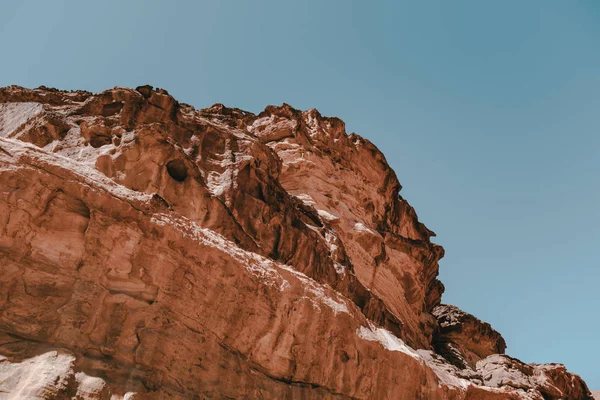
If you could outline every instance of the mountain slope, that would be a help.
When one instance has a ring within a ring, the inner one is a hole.
[[[287,105],[268,107],[258,115],[217,105],[201,110],[177,102],[166,91],[145,86],[135,89],[117,88],[96,94],[42,88],[31,90],[13,86],[0,89],[0,238],[0,390],[15,398],[209,398],[591,399],[586,383],[557,364],[528,365],[504,355],[505,341],[488,325],[457,309],[440,305],[443,286],[436,278],[443,249],[429,240],[433,233],[420,223],[413,208],[398,193],[402,187],[381,152],[369,141],[355,134],[347,135],[342,120],[321,116],[316,110],[300,111]],[[45,379],[31,378],[42,371]]]

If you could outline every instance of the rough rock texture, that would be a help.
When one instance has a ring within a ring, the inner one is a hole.
[[[0,355],[0,398],[89,399],[145,398],[432,399],[592,399],[584,382],[558,365],[528,365],[502,355],[505,341],[486,324],[455,308],[439,305],[444,286],[436,279],[443,249],[429,240],[433,233],[420,223],[413,208],[398,193],[401,187],[381,152],[365,138],[346,133],[342,120],[323,117],[315,110],[299,111],[287,105],[267,108],[258,115],[217,105],[201,110],[177,102],[166,91],[145,86],[134,89],[117,88],[96,94],[42,88],[31,90],[12,86],[0,90]]]
[[[103,379],[96,377],[91,377],[82,372],[74,372],[75,357],[70,353],[63,350],[59,351],[49,351],[23,361],[12,363],[7,361],[6,357],[0,356],[0,375],[3,392],[0,392],[0,397],[8,392],[8,397],[18,399],[30,399],[34,398],[50,399],[57,398],[110,399],[111,395],[108,385]]]
[[[506,344],[502,336],[487,323],[481,321],[472,315],[464,312],[453,305],[440,305],[433,310],[433,315],[438,319],[439,329],[433,343],[436,351],[457,367],[463,369],[468,368],[475,369],[478,361],[493,354],[505,354]]]
[[[590,395],[584,382],[576,375],[566,373],[566,368],[560,364],[547,364],[541,365],[533,364],[527,365],[516,359],[504,355],[496,354],[477,362],[477,369],[481,374],[485,385],[493,387],[501,387],[508,386],[524,390],[536,395],[532,398],[547,399],[583,398]]]

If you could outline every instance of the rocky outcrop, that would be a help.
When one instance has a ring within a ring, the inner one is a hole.
[[[586,385],[578,375],[568,374],[563,364],[546,364],[542,365],[532,364],[527,365],[519,360],[504,355],[496,354],[477,362],[477,369],[481,374],[484,385],[492,387],[510,387],[526,391],[532,399],[549,400],[556,400],[568,398],[591,398],[591,394]]]
[[[527,366],[493,354],[505,351],[501,336],[474,317],[440,303],[443,286],[436,278],[443,249],[429,240],[433,233],[420,223],[413,208],[398,193],[401,187],[381,152],[367,140],[346,132],[342,120],[321,116],[316,110],[298,111],[289,106],[268,107],[258,115],[220,105],[201,110],[179,103],[165,91],[146,86],[135,89],[117,88],[97,94],[14,87],[0,89],[0,349],[0,393],[8,398],[196,398],[521,399],[560,395],[571,400],[592,398],[583,381],[557,365]]]
[[[434,340],[434,345],[436,352],[442,355],[454,365],[462,369],[468,368],[475,369],[477,362],[493,354],[505,354],[506,344],[502,336],[487,323],[481,321],[472,315],[464,312],[453,305],[440,305],[433,310],[433,315],[438,319],[439,329]]]
[[[0,375],[3,394],[9,393],[7,397],[18,399],[53,399],[57,398],[92,399],[108,400],[111,396],[107,383],[101,378],[88,376],[82,372],[75,372],[74,368],[76,360],[71,353],[64,351],[49,351],[36,356],[13,364],[4,357],[0,355]],[[133,396],[132,392],[129,397]]]

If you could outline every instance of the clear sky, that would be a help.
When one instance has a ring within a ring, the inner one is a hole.
[[[146,83],[169,90],[177,99],[201,108],[218,102],[257,112],[269,104],[289,103],[299,109],[318,108],[322,114],[344,118],[348,132],[357,132],[380,146],[404,187],[402,194],[413,204],[423,222],[438,234],[436,241],[447,249],[441,264],[441,278],[447,289],[443,299],[487,321],[505,336],[510,354],[527,362],[561,362],[584,377],[592,389],[600,389],[599,346],[600,314],[600,1],[363,1],[149,1],[20,1],[0,1],[0,85],[44,86],[98,91],[115,86],[135,86]]]

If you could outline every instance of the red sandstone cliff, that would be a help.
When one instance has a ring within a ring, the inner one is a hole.
[[[380,151],[364,137],[346,133],[342,120],[321,116],[316,110],[300,111],[286,105],[267,108],[258,115],[217,105],[201,110],[177,102],[166,91],[145,86],[134,89],[117,88],[97,94],[11,87],[0,90],[0,398],[86,399],[203,398],[459,399],[592,399],[584,381],[558,364],[528,365],[502,354],[506,346],[500,334],[478,319],[451,306],[439,305],[444,286],[436,279],[443,249],[429,240],[433,233],[420,223],[413,208],[398,193],[402,187]]]

